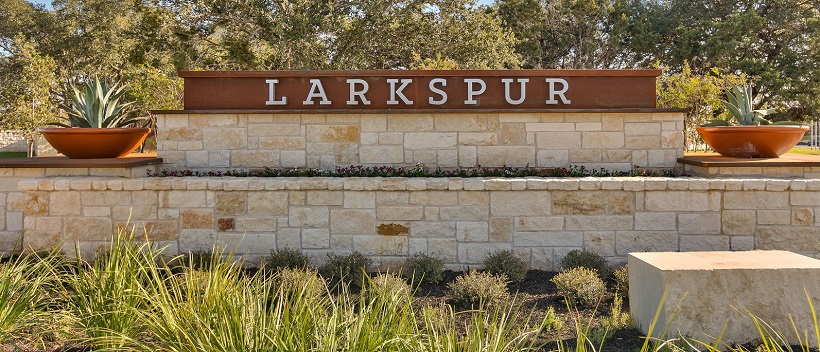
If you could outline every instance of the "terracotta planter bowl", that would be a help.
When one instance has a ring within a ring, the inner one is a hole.
[[[705,142],[714,150],[723,156],[739,158],[776,158],[785,153],[797,144],[809,128],[808,126],[788,125],[768,125],[764,126],[728,126],[698,127],[697,130]]]
[[[125,156],[135,150],[144,140],[150,131],[150,128],[46,128],[40,130],[44,137],[56,150],[69,158],[76,159],[117,158]]]

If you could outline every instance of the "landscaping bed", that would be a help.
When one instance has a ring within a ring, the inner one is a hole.
[[[306,267],[307,259],[297,251],[283,250],[272,253],[262,268],[244,268],[227,253],[198,253],[172,258],[165,257],[150,243],[117,236],[110,248],[99,254],[94,262],[71,260],[58,253],[32,254],[6,259],[0,266],[0,350],[5,351],[354,351],[686,351],[657,339],[645,344],[645,338],[631,324],[619,294],[626,291],[624,271],[613,273],[604,267],[604,259],[585,252],[571,254],[561,263],[562,273],[528,270],[510,253],[502,251],[491,254],[485,262],[486,271],[446,272],[436,259],[417,254],[404,263],[415,275],[378,274],[362,275],[370,259],[356,253],[346,256],[333,255],[317,269]],[[757,346],[744,346],[741,350],[754,350]],[[609,278],[606,286],[599,276]]]

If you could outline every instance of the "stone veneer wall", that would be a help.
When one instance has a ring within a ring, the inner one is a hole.
[[[675,251],[777,249],[817,256],[820,238],[820,179],[585,178],[579,179],[526,178],[520,179],[306,178],[158,178],[54,177],[18,181],[18,191],[8,197],[14,217],[6,216],[6,223],[24,228],[24,244],[40,248],[63,244],[70,254],[77,240],[84,251],[90,252],[105,244],[117,225],[124,225],[129,219],[141,229],[150,228],[150,238],[168,246],[171,253],[210,249],[216,243],[236,249],[252,263],[276,248],[299,248],[321,261],[327,253],[344,253],[356,250],[374,258],[381,267],[389,267],[413,253],[423,252],[443,257],[450,268],[477,267],[489,252],[510,248],[538,269],[556,269],[556,263],[572,249],[588,249],[620,263],[632,251]]]
[[[249,169],[266,167],[303,167],[329,169],[350,165],[414,165],[418,163],[446,168],[485,166],[501,166],[566,167],[573,165],[622,170],[638,167],[672,168],[676,166],[676,159],[683,156],[683,112],[655,109],[647,109],[640,112],[600,112],[588,111],[537,113],[471,113],[311,114],[263,113],[219,114],[203,112],[158,112],[158,156],[164,159],[166,168],[204,170]]]
[[[26,208],[27,200],[25,192],[18,190],[18,183],[22,181],[47,177],[103,177],[134,178],[145,177],[147,171],[156,172],[156,165],[150,165],[130,168],[0,168],[0,254],[8,253],[20,247],[24,220],[24,212]],[[72,206],[69,203],[64,206]],[[78,203],[73,206],[80,206]]]

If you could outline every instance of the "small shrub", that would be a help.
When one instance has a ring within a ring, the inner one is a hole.
[[[382,304],[401,305],[409,305],[412,299],[412,292],[411,288],[403,279],[396,275],[388,273],[376,276],[370,280],[366,289],[363,293],[363,298],[368,301],[379,300]]]
[[[447,285],[448,291],[446,295],[447,301],[457,307],[471,308],[486,307],[500,307],[510,297],[506,287],[507,283],[505,278],[493,275],[486,272],[481,272],[473,271],[464,275],[460,276],[453,282]]]
[[[276,273],[284,269],[306,269],[309,265],[309,258],[298,250],[289,248],[283,248],[275,251],[271,250],[271,255],[267,257],[263,260],[263,265],[265,270]]]
[[[590,339],[594,345],[601,345],[611,337],[616,331],[626,329],[632,326],[632,323],[630,315],[622,311],[623,305],[623,300],[617,293],[610,309],[610,314],[601,318],[599,326],[593,330],[590,335]]]
[[[563,326],[563,321],[559,315],[555,311],[554,307],[548,307],[547,311],[546,311],[544,319],[543,319],[540,327],[546,331],[556,331],[560,330]]]
[[[327,293],[325,283],[317,274],[315,270],[306,268],[281,268],[273,279],[273,284],[275,288],[270,293],[277,296],[288,297],[292,299],[300,299],[305,298],[312,299],[316,299]]]
[[[592,269],[581,267],[570,269],[555,276],[551,281],[556,284],[558,293],[564,296],[567,301],[571,304],[576,304],[585,307],[594,307],[600,302],[606,292],[606,285],[597,275]]]
[[[523,260],[518,257],[510,250],[502,250],[490,254],[483,262],[486,271],[494,275],[500,276],[503,275],[511,282],[517,284],[524,281],[529,266]]]
[[[406,278],[413,284],[420,282],[423,282],[433,284],[438,284],[443,280],[444,262],[442,259],[424,254],[420,253],[407,258],[403,265],[403,271]]]
[[[561,271],[566,271],[575,268],[582,267],[594,270],[600,278],[607,278],[610,274],[610,268],[608,263],[605,258],[593,252],[578,250],[573,250],[564,257],[560,263]]]
[[[628,297],[629,291],[629,287],[628,268],[625,264],[624,266],[618,269],[613,272],[613,276],[615,281],[615,293],[623,297]]]
[[[345,256],[342,255],[328,254],[328,261],[319,269],[319,273],[327,280],[330,286],[335,289],[341,289],[340,284],[357,288],[361,288],[363,278],[363,274],[367,272],[372,264],[372,259],[368,258],[359,252],[354,252]]]

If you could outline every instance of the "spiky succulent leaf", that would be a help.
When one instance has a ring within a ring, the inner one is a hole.
[[[117,84],[110,85],[97,77],[83,83],[81,88],[71,84],[71,92],[65,96],[65,102],[61,107],[66,113],[65,123],[55,123],[56,126],[68,126],[86,128],[111,128],[124,127],[138,121],[143,118],[128,118],[127,109],[133,102],[122,102],[126,91],[126,86]]]

